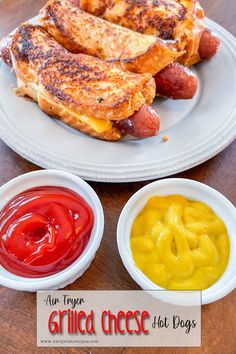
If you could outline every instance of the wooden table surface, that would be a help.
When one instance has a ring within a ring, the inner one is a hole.
[[[140,289],[130,277],[123,266],[118,253],[116,242],[116,226],[121,209],[130,197],[138,190],[146,184],[146,183],[118,184],[91,183],[101,200],[105,213],[105,232],[101,246],[92,265],[83,277],[67,288],[68,290],[85,289],[102,289],[106,290],[117,289]],[[36,349],[36,297],[34,293],[18,292],[1,287],[0,310],[0,353],[82,353],[89,352],[89,349]],[[236,354],[236,290],[223,299],[213,304],[202,307],[202,349],[196,349],[119,349],[92,349],[92,353],[154,353],[172,354],[177,353],[185,354],[189,353]],[[203,182],[219,190],[236,205],[236,142],[216,157],[198,167],[186,172],[177,175],[177,177],[183,177]],[[21,22],[33,16],[45,2],[41,0],[1,0],[0,5],[0,38],[7,34]],[[18,156],[0,140],[0,185],[19,175],[40,168]],[[236,23],[235,19],[236,13],[235,0],[201,0],[208,16],[236,35]]]

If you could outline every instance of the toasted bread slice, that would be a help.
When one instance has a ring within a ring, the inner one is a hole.
[[[181,21],[185,18],[186,10],[179,0],[158,0],[160,1],[146,0],[141,1],[133,0],[80,0],[78,3],[81,9],[87,12],[111,22],[144,34],[156,36],[166,40],[170,40],[174,39],[174,33],[175,27],[178,21]]]
[[[119,65],[123,68],[136,73],[149,73],[154,75],[184,53],[177,53],[176,49],[172,47],[170,43],[165,43],[160,39],[155,38],[152,36],[143,35],[122,27],[113,24],[84,12],[77,7],[72,5],[71,0],[49,0],[46,5],[41,11],[41,22],[43,27],[60,43],[67,49],[74,53],[83,53],[95,56],[102,59],[109,60]]]
[[[204,21],[204,13],[198,1],[194,0],[160,0],[156,1],[150,0],[139,1],[135,0],[80,0],[78,3],[81,9],[111,22],[141,33],[155,36],[167,40],[175,40],[179,51],[186,51],[179,61],[188,66],[200,61],[200,57],[198,53],[199,44],[201,36],[205,28]]]
[[[41,109],[51,116],[57,117],[74,128],[98,138],[108,140],[119,140],[122,136],[114,121],[118,121],[130,117],[146,103],[151,104],[155,96],[155,82],[150,74],[136,74],[121,70],[116,65],[102,61],[96,58],[82,54],[77,55],[69,53],[39,26],[26,24],[19,27],[13,38],[11,49],[13,67],[18,79],[18,94],[27,95],[38,102]]]

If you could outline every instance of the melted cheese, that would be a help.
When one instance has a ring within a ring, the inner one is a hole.
[[[94,130],[98,133],[102,133],[110,129],[112,124],[111,121],[99,119],[83,114],[70,110],[67,108],[64,109],[69,113],[67,114],[69,114],[75,117],[83,123],[84,123],[91,127],[90,128]]]
[[[103,133],[108,130],[112,127],[112,122],[108,120],[105,120],[92,117],[82,113],[76,112],[66,107],[67,106],[56,104],[61,107],[63,111],[79,120],[81,122],[87,125],[92,129],[98,133]],[[39,100],[39,94],[41,94],[39,89],[38,88],[37,84],[33,82],[25,83],[21,80],[18,77],[17,81],[18,87],[17,94],[22,96],[26,95],[30,97],[35,101],[38,102]],[[50,101],[49,97],[44,98],[52,105],[55,105],[55,102],[51,101]]]

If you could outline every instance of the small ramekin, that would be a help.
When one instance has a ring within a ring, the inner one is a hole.
[[[9,272],[0,266],[0,284],[6,287],[18,290],[25,291],[54,290],[64,287],[73,282],[78,278],[82,276],[84,272],[88,269],[98,250],[103,235],[104,225],[104,219],[103,208],[97,195],[93,189],[84,181],[80,178],[72,174],[66,172],[54,170],[41,170],[39,171],[31,172],[17,177],[5,184],[0,189],[0,209],[12,198],[18,194],[28,189],[40,186],[55,186],[68,188],[79,194],[86,200],[93,210],[94,214],[94,225],[90,239],[88,244],[81,256],[71,265],[64,270],[51,276],[39,278],[26,278],[15,275]]]
[[[230,239],[230,256],[228,265],[226,270],[219,280],[213,285],[202,292],[202,304],[207,304],[213,302],[222,298],[228,294],[236,288],[236,210],[232,203],[216,190],[202,183],[186,179],[174,179],[160,180],[147,185],[132,196],[125,206],[120,216],[117,229],[117,239],[119,252],[124,265],[132,278],[143,290],[163,290],[144,275],[136,266],[132,256],[130,245],[130,234],[132,225],[134,220],[151,196],[156,195],[170,195],[177,194],[182,195],[190,199],[201,201],[205,203],[212,208],[217,215],[223,220],[227,228]],[[191,302],[191,293],[179,295],[178,299],[176,299],[176,291],[173,297],[169,292],[165,294],[162,293],[161,297],[164,301],[176,304],[184,305]]]

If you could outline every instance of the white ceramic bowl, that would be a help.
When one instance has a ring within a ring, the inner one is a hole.
[[[185,196],[190,199],[201,201],[210,206],[219,217],[225,222],[230,238],[230,259],[226,270],[220,279],[212,286],[202,292],[202,304],[207,304],[218,300],[226,295],[236,288],[236,208],[224,196],[212,188],[204,184],[192,180],[182,179],[167,179],[154,182],[146,186],[133,195],[124,208],[119,219],[117,231],[117,239],[119,252],[125,267],[133,279],[145,290],[164,290],[146,277],[136,266],[132,256],[130,245],[130,232],[134,220],[146,203],[149,198],[154,195],[166,195],[179,194]],[[181,294],[177,300],[176,295],[172,296],[170,292],[165,295],[161,294],[161,298],[176,304],[186,304],[191,302],[191,294]]]
[[[8,182],[0,188],[0,209],[12,198],[25,190],[39,186],[58,186],[68,188],[80,194],[88,203],[92,207],[94,214],[94,225],[89,242],[81,256],[71,265],[64,270],[52,276],[41,278],[28,278],[17,276],[9,272],[0,266],[0,284],[6,287],[18,290],[27,291],[49,290],[53,290],[65,287],[83,275],[83,273],[87,270],[95,256],[100,244],[103,235],[104,225],[104,216],[102,207],[99,198],[91,187],[84,181],[80,178],[72,174],[66,172],[54,170],[41,170],[22,175]]]

